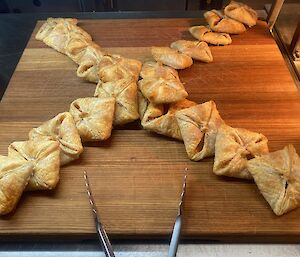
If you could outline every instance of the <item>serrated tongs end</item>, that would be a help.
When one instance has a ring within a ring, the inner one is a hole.
[[[185,168],[185,174],[183,178],[182,190],[181,192],[178,211],[178,216],[182,214],[183,204],[184,199],[186,190],[187,174],[188,168]]]

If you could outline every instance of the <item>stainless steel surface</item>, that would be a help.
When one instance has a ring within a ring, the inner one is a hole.
[[[300,257],[300,245],[292,244],[279,245],[269,244],[214,244],[195,243],[191,244],[180,244],[178,250],[177,257]],[[3,257],[105,257],[104,253],[100,251],[98,245],[82,244],[68,245],[64,245],[60,246],[56,244],[50,244],[41,250],[40,244],[32,244],[30,250],[20,244],[16,244],[14,248],[9,248],[5,245],[0,245],[0,256]],[[144,244],[114,244],[116,257],[161,257],[167,255],[168,248],[168,244],[163,244],[159,243],[153,244],[150,243]],[[10,251],[5,251],[5,249],[10,249]]]
[[[291,52],[295,61],[300,61],[300,18],[299,16],[299,21],[296,29],[293,36],[290,47]]]
[[[293,56],[291,53],[291,45],[293,35],[296,30],[299,21],[300,7],[300,2],[297,4],[284,4],[284,5],[273,29],[271,32],[271,34],[274,38],[278,46],[294,80],[294,81],[300,91],[300,62],[294,60]],[[267,4],[265,7],[266,12],[269,13],[271,9],[271,5]]]
[[[284,0],[272,0],[274,1],[271,7],[271,9],[267,18],[267,22],[270,29],[270,31],[272,31],[279,14],[281,9],[284,2]]]
[[[92,211],[94,216],[97,234],[104,251],[106,257],[115,257],[110,241],[104,228],[101,223],[100,218],[98,214],[97,208],[95,204],[94,200],[90,186],[87,174],[88,173],[84,172],[85,185],[86,185],[87,192],[89,199],[90,204],[92,208]]]
[[[173,230],[168,253],[168,257],[175,257],[177,252],[180,237],[182,222],[182,211],[184,198],[186,189],[187,173],[187,168],[185,168],[185,174],[183,180],[182,190],[181,192],[180,199],[178,207],[178,213],[175,222]]]

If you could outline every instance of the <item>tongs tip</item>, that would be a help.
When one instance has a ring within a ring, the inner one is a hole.
[[[185,174],[183,179],[182,190],[181,192],[179,206],[178,211],[178,215],[181,215],[182,211],[182,207],[183,203],[186,190],[187,174],[188,169],[186,166],[185,170]]]
[[[89,202],[92,208],[93,213],[97,216],[98,216],[97,213],[96,207],[93,196],[92,195],[88,178],[87,173],[85,170],[83,173],[83,176],[85,180],[86,191],[89,199]]]

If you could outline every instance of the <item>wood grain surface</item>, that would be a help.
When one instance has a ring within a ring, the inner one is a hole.
[[[213,159],[209,158],[199,162],[192,162],[187,158],[183,143],[142,130],[138,122],[114,129],[111,139],[104,142],[86,143],[81,158],[67,166],[61,168],[61,177],[58,187],[50,192],[25,192],[16,211],[10,215],[0,218],[0,236],[19,235],[65,235],[83,238],[95,236],[94,225],[90,208],[86,195],[82,173],[85,169],[90,177],[92,189],[104,224],[109,234],[117,238],[140,237],[149,238],[155,236],[169,238],[176,215],[184,168],[188,167],[189,171],[184,212],[183,234],[185,238],[220,239],[226,241],[244,239],[248,241],[269,239],[278,241],[300,241],[300,209],[278,218],[274,215],[253,182],[215,176],[212,172]],[[211,99],[215,100],[221,115],[230,126],[241,127],[264,133],[269,139],[270,150],[279,149],[291,142],[300,154],[300,96],[277,46],[269,33],[265,22],[259,21],[258,25],[241,35],[233,37],[233,44],[225,47],[211,47],[215,62],[208,64],[196,62],[191,68],[179,72],[180,78],[185,85],[190,99],[200,103]],[[67,57],[47,47],[41,42],[35,40],[34,36],[41,23],[39,22],[24,52],[0,105],[0,154],[6,154],[8,145],[14,141],[27,139],[28,131],[42,122],[69,108],[69,104],[78,97],[93,96],[95,85],[84,81],[76,77],[76,65]],[[151,45],[164,46],[181,38],[192,39],[187,30],[189,26],[204,23],[202,19],[145,19],[143,20],[83,20],[79,25],[91,34],[96,42],[108,51],[144,61],[151,58],[150,49]]]

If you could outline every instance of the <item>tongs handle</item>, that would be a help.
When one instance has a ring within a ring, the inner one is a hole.
[[[107,257],[115,257],[114,252],[113,252],[111,244],[105,230],[104,230],[102,226],[98,221],[97,223],[97,228],[96,226],[98,236],[102,245],[104,252],[106,256]]]
[[[175,257],[177,253],[178,246],[181,232],[182,222],[182,211],[184,198],[186,189],[187,173],[187,167],[185,170],[185,175],[183,180],[182,191],[180,197],[180,201],[178,207],[178,212],[174,225],[171,239],[168,253],[168,257]]]
[[[174,226],[172,235],[169,249],[168,256],[169,257],[175,257],[177,252],[179,241],[181,230],[182,220],[181,216],[177,216]]]
[[[96,225],[96,231],[100,242],[106,256],[107,257],[115,257],[111,244],[105,230],[102,225],[99,218],[97,208],[95,204],[91,189],[90,190],[90,186],[87,174],[88,173],[84,172],[84,176],[86,188],[89,199],[90,205],[91,205],[95,223]]]

